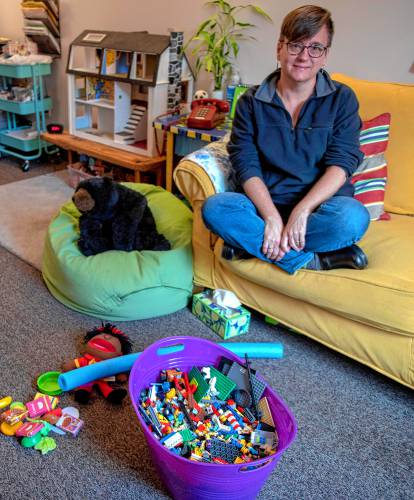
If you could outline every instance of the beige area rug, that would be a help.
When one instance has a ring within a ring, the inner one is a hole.
[[[73,190],[68,184],[68,171],[60,171],[49,174],[33,177],[29,179],[7,184],[0,186],[0,245],[41,271],[43,245],[48,226],[51,220],[57,213],[59,209],[73,194]]]

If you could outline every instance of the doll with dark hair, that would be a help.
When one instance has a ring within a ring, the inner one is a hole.
[[[95,328],[87,333],[84,338],[85,346],[83,356],[70,361],[63,364],[63,372],[90,365],[97,362],[110,359],[130,353],[132,349],[132,345],[127,335],[113,325],[107,323],[98,328]],[[81,404],[85,404],[91,399],[93,386],[97,386],[101,394],[110,402],[116,404],[120,404],[127,394],[126,390],[113,384],[114,376],[107,379],[100,379],[78,387],[75,391],[75,400]],[[123,373],[116,375],[115,382],[124,382],[128,379],[126,374]]]

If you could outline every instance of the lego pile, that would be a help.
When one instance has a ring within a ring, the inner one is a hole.
[[[83,420],[79,419],[79,413],[77,409],[72,407],[58,408],[59,398],[40,393],[36,393],[34,400],[30,401],[25,404],[21,402],[12,402],[12,398],[8,396],[0,400],[0,409],[5,409],[0,415],[0,430],[4,435],[11,436],[16,436],[19,440],[21,445],[26,448],[33,448],[40,451],[43,455],[55,449],[56,445],[56,440],[48,435],[52,432],[62,436],[68,433],[75,437],[83,426]]]
[[[211,366],[198,368],[194,366],[188,373],[177,368],[160,371],[160,382],[152,383],[148,389],[141,392],[138,408],[142,417],[160,443],[176,454],[194,461],[223,464],[239,464],[251,462],[273,454],[277,451],[278,437],[267,399],[263,394],[267,385],[258,378],[246,359],[246,367],[222,356],[218,368]]]

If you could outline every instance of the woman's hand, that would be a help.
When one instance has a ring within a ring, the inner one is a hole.
[[[310,212],[296,207],[291,213],[282,235],[281,240],[281,250],[285,252],[285,253],[292,248],[296,251],[301,251],[305,246],[307,223]]]
[[[283,222],[279,214],[269,217],[265,221],[265,226],[263,243],[262,248],[263,254],[268,258],[272,260],[276,260],[280,252],[280,244],[283,231]]]

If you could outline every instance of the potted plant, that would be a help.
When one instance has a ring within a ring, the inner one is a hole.
[[[231,69],[232,64],[238,55],[239,49],[239,42],[241,41],[255,38],[249,34],[249,30],[256,27],[253,23],[239,21],[239,15],[241,11],[248,10],[271,22],[273,21],[268,14],[258,6],[252,4],[244,5],[231,5],[228,1],[222,0],[214,0],[205,3],[215,8],[215,13],[199,25],[196,32],[190,39],[185,47],[194,42],[200,42],[192,49],[191,54],[196,57],[195,70],[197,76],[202,69],[212,74],[214,79],[214,91],[222,91],[223,79],[227,71]]]

